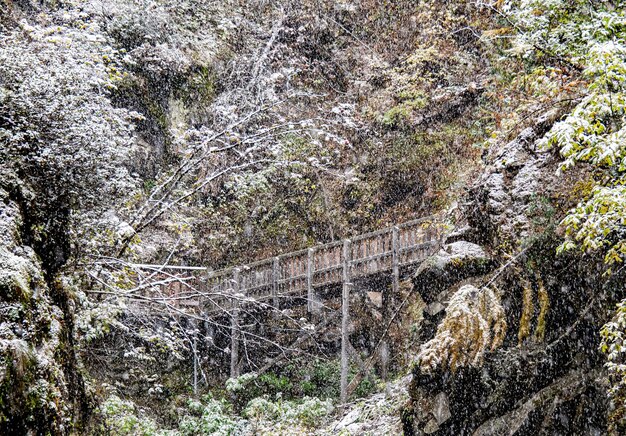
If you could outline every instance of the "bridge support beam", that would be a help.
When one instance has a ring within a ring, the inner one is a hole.
[[[391,293],[390,295],[388,289],[384,290],[382,296],[382,305],[383,325],[387,325],[389,319],[391,315],[390,312],[392,300],[391,297],[393,295],[397,296],[399,293],[399,283],[400,279],[399,264],[399,227],[395,226],[392,229],[392,280]],[[380,350],[381,376],[382,380],[386,380],[388,375],[390,355],[389,342],[387,337],[383,337]]]
[[[198,360],[197,345],[198,329],[197,325],[196,320],[191,320],[190,324],[193,330],[192,342],[193,372],[193,378],[192,382],[193,388],[193,394],[197,396],[198,380],[198,364],[199,364]]]
[[[341,367],[340,390],[340,400],[342,404],[346,404],[348,395],[347,389],[348,387],[349,353],[349,305],[351,282],[350,272],[351,260],[351,240],[344,240],[343,249],[343,272],[342,303],[342,317],[341,340]]]
[[[232,303],[231,308],[231,348],[230,377],[235,378],[239,376],[239,342],[240,338],[239,319],[239,308],[240,302],[239,298],[240,282],[240,269],[236,267],[233,271],[232,284],[232,294],[233,298],[231,300]]]

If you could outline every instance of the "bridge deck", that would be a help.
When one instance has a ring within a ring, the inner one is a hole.
[[[443,225],[432,218],[428,217],[360,235],[345,241],[338,241],[284,254],[245,265],[211,272],[208,268],[151,265],[162,271],[157,285],[146,288],[146,294],[169,302],[185,310],[210,315],[244,305],[264,302],[278,308],[280,299],[289,298],[307,302],[309,310],[313,308],[315,289],[342,284],[345,264],[349,269],[349,276],[354,280],[419,263],[438,249],[443,232]],[[344,259],[344,247],[347,243],[347,259]]]

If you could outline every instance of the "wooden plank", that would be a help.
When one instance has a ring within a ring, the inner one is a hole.
[[[381,245],[381,237],[382,236],[378,235],[375,240],[375,255],[372,260],[373,261],[374,269],[377,273],[379,270],[379,264],[378,259],[382,252]]]
[[[294,281],[295,280],[301,280],[306,279],[306,272],[305,272],[301,274],[295,274],[290,276],[290,277],[281,279],[280,278],[279,283],[289,283]]]
[[[301,260],[300,263],[299,267],[300,266],[299,270],[304,276],[303,278],[299,280],[299,289],[303,289],[308,292],[308,282],[307,284],[308,279],[307,275],[308,259],[308,254],[306,258]]]
[[[272,305],[278,312],[279,308],[279,302],[278,298],[279,288],[279,282],[280,276],[279,263],[280,261],[278,257],[275,257],[273,261],[272,268]]]
[[[394,227],[392,231],[392,289],[393,295],[397,295],[399,291],[399,264],[400,266],[399,250],[400,246],[399,241],[399,233],[400,231],[398,227]]]
[[[362,275],[367,275],[369,251],[368,244],[369,240],[365,239],[360,242],[360,260],[356,268],[354,268],[354,263],[351,272],[353,276]]]
[[[392,250],[391,244],[392,234],[388,233],[385,238],[385,245],[384,249],[385,253],[385,259],[384,261],[385,269],[390,268],[391,268],[391,259],[393,248]]]
[[[388,252],[384,252],[382,253],[373,255],[369,257],[356,260],[353,260],[352,263],[353,267],[356,265],[360,265],[364,263],[374,261],[378,261],[383,258],[387,257],[391,254]],[[354,274],[354,269],[353,272]]]
[[[433,253],[433,250],[437,249],[437,244],[430,242],[417,245],[408,249],[403,249],[399,250],[400,264],[402,266],[409,265],[422,260],[429,254]],[[416,252],[420,252],[418,256],[415,255]]]
[[[330,272],[329,266],[330,268],[330,259],[329,261],[330,252],[327,250],[324,251],[323,260],[323,265],[324,269],[329,269],[329,270],[325,275],[324,276],[324,283],[328,283],[330,276]]]
[[[327,274],[331,272],[337,271],[341,271],[342,267],[341,265],[339,266],[331,266],[323,268],[317,269],[316,267],[315,272],[316,274],[325,273]]]
[[[347,402],[348,373],[349,365],[348,343],[349,341],[349,315],[350,279],[350,240],[345,240],[343,247],[343,277],[342,300],[342,316],[341,339],[341,365],[340,388],[340,400],[343,405]]]

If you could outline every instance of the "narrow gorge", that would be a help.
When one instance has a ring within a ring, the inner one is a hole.
[[[218,0],[0,0],[0,435],[618,435],[626,432],[626,18],[623,0]]]

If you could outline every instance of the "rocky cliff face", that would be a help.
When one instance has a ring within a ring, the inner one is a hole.
[[[606,434],[608,405],[604,360],[598,350],[600,329],[614,304],[611,290],[618,287],[624,277],[614,277],[606,283],[601,280],[602,269],[598,259],[556,255],[556,223],[568,205],[567,194],[586,176],[582,173],[557,176],[558,155],[536,149],[536,143],[549,127],[556,114],[548,114],[505,145],[493,149],[484,172],[470,189],[467,202],[462,208],[459,230],[451,235],[446,249],[413,277],[414,285],[428,305],[424,313],[423,344],[416,354],[409,391],[410,400],[403,416],[404,430],[407,435],[430,434],[520,435],[528,434]],[[494,304],[503,310],[500,319],[491,313]],[[489,291],[490,297],[480,304],[481,295]]]
[[[88,408],[85,397],[82,375],[77,367],[73,346],[72,332],[73,318],[71,303],[63,293],[59,284],[50,280],[43,268],[40,257],[26,241],[28,237],[24,224],[27,212],[23,208],[23,196],[27,194],[17,179],[9,174],[3,174],[0,183],[0,434],[69,434]]]

